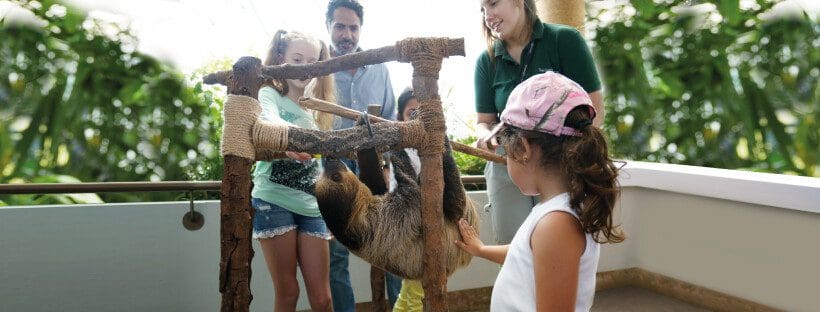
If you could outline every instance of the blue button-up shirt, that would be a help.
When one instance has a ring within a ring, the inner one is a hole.
[[[375,64],[358,68],[354,76],[348,70],[334,73],[335,79],[337,100],[340,105],[362,112],[367,111],[368,104],[377,104],[381,105],[381,117],[391,120],[396,120],[396,104],[391,82],[387,68],[384,64]],[[344,118],[337,118],[334,124],[334,129],[345,129],[353,126],[355,121]]]

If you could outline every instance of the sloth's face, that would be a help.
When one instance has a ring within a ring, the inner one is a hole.
[[[341,183],[343,179],[343,175],[346,173],[352,173],[342,161],[337,158],[327,158],[324,165],[324,172],[322,178],[325,179],[329,179],[335,183]]]
[[[321,207],[322,203],[335,205],[352,204],[362,184],[353,172],[349,170],[343,162],[335,158],[327,158],[324,165],[324,171],[321,177],[317,180],[315,193]]]

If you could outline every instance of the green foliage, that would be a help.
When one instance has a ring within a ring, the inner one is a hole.
[[[607,110],[606,128],[615,156],[630,159],[819,176],[817,162],[820,140],[817,79],[820,74],[820,26],[805,14],[778,16],[770,14],[774,2],[766,0],[749,1],[725,0],[691,6],[684,0],[634,0],[630,3],[610,2],[613,7],[600,11],[590,10],[592,47],[604,81]],[[32,14],[31,22],[0,20],[0,140],[0,183],[98,181],[219,180],[223,171],[219,147],[225,89],[201,85],[199,79],[203,74],[229,68],[233,60],[217,60],[187,78],[155,59],[134,50],[138,42],[124,27],[93,18],[58,1],[11,1]],[[0,206],[45,203],[99,203],[102,198],[86,195],[20,195],[0,197]],[[137,193],[106,195],[103,199],[120,201],[180,199],[181,194]],[[467,154],[453,153],[463,174],[482,174],[485,161]],[[473,144],[475,137],[456,139],[464,144]],[[196,197],[216,195],[199,192]]]
[[[458,152],[453,152],[452,154],[461,174],[464,175],[483,175],[487,160],[467,154]],[[477,139],[475,136],[469,136],[461,138],[454,138],[450,135],[450,140],[472,146]],[[467,191],[483,190],[487,187],[484,185],[464,184]]]
[[[773,14],[775,2],[759,0],[742,9],[737,0],[726,0],[690,6],[691,1],[673,0],[662,1],[634,0],[592,14],[594,44],[593,50],[604,81],[607,110],[606,127],[615,156],[629,159],[676,163],[712,167],[820,176],[817,164],[820,142],[820,135],[817,87],[820,74],[819,25],[803,12],[795,14]]]
[[[461,174],[470,175],[483,175],[485,164],[486,166],[486,160],[471,155],[458,152],[453,152],[453,156]],[[461,138],[450,138],[451,140],[472,146],[477,139],[474,135]]]
[[[820,176],[817,163],[820,152],[820,135],[817,87],[820,74],[820,26],[803,12],[795,14],[774,13],[775,1],[761,0],[743,8],[738,0],[726,0],[691,6],[692,0],[633,0],[629,3],[604,2],[610,7],[590,10],[592,47],[604,82],[607,111],[605,127],[613,153],[619,158],[723,168],[816,176]],[[455,153],[456,160],[464,174],[481,174],[484,162],[472,156]],[[472,143],[475,138],[467,138],[465,142]]]
[[[220,71],[231,69],[235,60],[224,58],[215,60],[196,70],[189,76],[189,82],[195,85],[194,91],[203,96],[205,101],[211,103],[208,115],[210,122],[211,129],[209,139],[210,142],[221,142],[222,128],[223,121],[222,116],[223,107],[226,99],[227,89],[220,85],[206,85],[202,83],[202,77],[208,74]],[[203,158],[199,165],[195,169],[188,172],[190,180],[198,181],[221,180],[224,162],[221,156],[216,150],[212,157]],[[209,199],[218,199],[218,196],[205,197]]]
[[[221,170],[218,144],[222,102],[200,84],[187,82],[181,74],[153,58],[135,51],[136,39],[120,26],[89,17],[85,13],[54,1],[17,1],[16,4],[32,13],[34,22],[24,23],[1,20],[0,35],[0,87],[0,183],[8,183],[16,178],[35,182],[40,177],[70,175],[81,181],[137,181],[186,180],[192,177],[220,178]],[[151,193],[140,199],[161,200],[171,198],[171,194]],[[134,200],[133,194],[118,194],[118,200]]]
[[[97,195],[92,193],[90,194],[35,194],[13,195],[7,197],[7,204],[23,206],[28,205],[68,204],[88,204],[103,203],[103,200]],[[35,183],[76,183],[81,182],[75,177],[63,175],[43,175],[26,182]]]

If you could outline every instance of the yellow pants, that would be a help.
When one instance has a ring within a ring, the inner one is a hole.
[[[419,312],[423,311],[423,306],[424,290],[420,281],[403,279],[402,282],[402,287],[396,302],[393,308],[392,312]]]

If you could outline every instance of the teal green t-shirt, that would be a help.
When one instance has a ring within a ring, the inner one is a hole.
[[[294,213],[311,217],[319,217],[320,213],[314,193],[315,182],[321,170],[318,160],[314,159],[304,162],[288,159],[278,159],[269,162],[265,161],[258,161],[253,172],[253,184],[252,197],[260,199],[284,208]],[[279,123],[285,122],[298,127],[317,130],[318,128],[312,115],[297,104],[271,87],[266,86],[259,90],[259,101],[262,107],[261,119],[272,122]]]
[[[601,90],[601,83],[590,51],[584,39],[576,29],[562,25],[542,23],[536,19],[531,37],[532,51],[526,63],[526,71],[522,80],[521,74],[523,65],[515,63],[499,39],[494,43],[492,61],[487,50],[478,57],[475,73],[476,112],[499,114],[504,110],[508,98],[514,87],[531,76],[549,71],[557,72],[571,79],[580,85],[589,93]],[[523,48],[521,60],[523,64],[526,60],[529,44]]]

